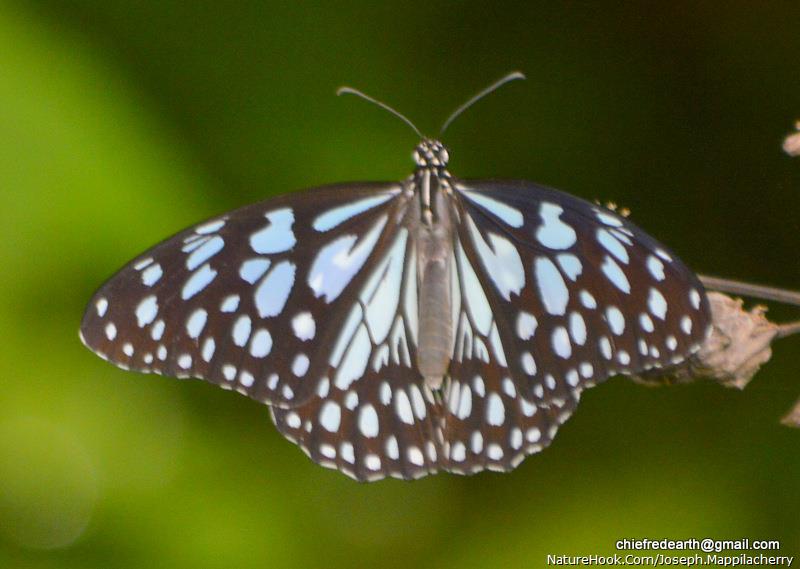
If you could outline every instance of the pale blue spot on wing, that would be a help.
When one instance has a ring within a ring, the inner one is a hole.
[[[487,210],[510,226],[517,228],[522,227],[524,220],[522,213],[516,208],[487,196],[477,191],[460,188],[464,196],[471,201]]]
[[[220,311],[226,313],[234,312],[238,307],[240,300],[239,295],[232,294],[224,298],[220,306]]]
[[[373,249],[387,220],[384,214],[356,246],[357,236],[353,235],[342,236],[323,247],[318,254],[313,263],[308,275],[308,283],[317,297],[325,296],[326,302],[330,302],[337,298],[361,268]]]
[[[468,217],[467,221],[469,232],[486,273],[490,278],[500,294],[508,301],[513,293],[517,296],[525,283],[524,269],[517,249],[510,241],[494,233],[488,233],[490,244],[485,241],[472,219]]]
[[[460,242],[458,242],[457,251],[459,265],[461,269],[462,283],[462,302],[467,308],[475,326],[482,335],[488,336],[492,320],[492,311],[480,282],[466,255]]]
[[[224,248],[224,240],[219,236],[215,236],[208,240],[190,254],[186,261],[186,266],[188,270],[192,271],[204,263]]]
[[[205,326],[207,319],[207,311],[201,308],[199,308],[192,313],[186,323],[186,329],[190,338],[197,339]]]
[[[366,307],[365,314],[365,319],[375,343],[382,343],[389,333],[400,299],[400,295],[405,257],[405,250],[408,233],[406,229],[402,228],[397,237],[383,261],[374,270],[363,289],[360,298]]]
[[[557,254],[556,258],[559,265],[562,270],[571,281],[575,281],[582,272],[582,265],[579,259],[574,255],[566,253]]]
[[[552,335],[552,344],[554,352],[561,358],[566,359],[570,357],[572,352],[571,349],[571,345],[568,332],[562,325],[554,329]]]
[[[141,277],[143,284],[149,287],[154,285],[161,278],[163,274],[162,266],[157,263],[150,266],[142,272]]]
[[[536,235],[539,242],[546,247],[556,250],[560,250],[567,249],[576,243],[576,233],[572,227],[559,218],[564,209],[557,205],[547,202],[542,202],[539,211],[542,223],[537,230]]]
[[[323,405],[320,411],[319,420],[320,423],[323,428],[330,432],[336,432],[339,428],[341,417],[341,408],[336,402],[330,401],[326,401]]]
[[[253,284],[261,278],[267,270],[271,264],[270,260],[262,258],[254,258],[243,262],[240,268],[239,273],[240,277],[248,283]]]
[[[611,281],[614,286],[626,294],[630,294],[630,283],[622,270],[619,266],[610,256],[606,255],[602,264],[601,269],[605,276]]]
[[[596,215],[599,220],[603,223],[609,226],[616,227],[621,227],[623,224],[621,220],[614,216],[608,213],[597,210],[595,210]]]
[[[270,353],[273,343],[271,335],[268,330],[262,328],[259,329],[253,334],[250,345],[250,353],[253,357],[262,358]]]
[[[310,364],[310,360],[306,354],[298,354],[293,361],[292,366],[292,372],[295,376],[300,377],[304,376],[308,369]]]
[[[486,419],[489,425],[494,426],[501,426],[505,420],[505,408],[501,398],[497,393],[491,392],[487,398],[486,413]]]
[[[327,231],[337,226],[343,222],[383,203],[393,197],[393,194],[384,194],[359,200],[331,209],[320,215],[313,221],[313,228],[318,231],[323,232]]]
[[[651,288],[649,292],[648,301],[648,307],[651,313],[659,319],[664,320],[667,312],[667,305],[666,300],[662,294],[656,288]]]
[[[155,318],[158,312],[158,305],[156,295],[150,295],[142,300],[138,305],[135,312],[137,318],[138,326],[143,327],[151,323]]]
[[[618,336],[623,334],[625,327],[625,320],[621,311],[616,306],[609,306],[606,310],[606,318],[613,333]]]
[[[217,275],[217,271],[212,269],[208,263],[207,263],[192,274],[186,282],[182,290],[181,297],[185,301],[201,291],[212,282]]]
[[[653,278],[659,281],[664,280],[665,276],[664,267],[663,263],[656,256],[650,255],[647,260],[647,267]]]
[[[275,316],[280,313],[285,305],[294,284],[296,267],[294,264],[288,261],[283,261],[274,266],[258,286],[255,292],[255,304],[260,316],[263,318]]]
[[[212,233],[217,231],[225,225],[225,220],[223,219],[221,220],[214,220],[203,224],[195,228],[195,232],[198,234],[205,234]]]
[[[348,347],[341,364],[337,370],[334,383],[338,389],[345,390],[355,381],[362,377],[368,364],[371,345],[368,332],[365,326],[361,324]]]
[[[542,301],[547,312],[553,315],[563,315],[569,299],[569,294],[568,289],[560,273],[555,265],[547,257],[537,257],[534,263],[534,274]]]
[[[366,403],[360,410],[358,422],[359,429],[364,436],[369,438],[373,438],[377,436],[379,432],[379,422],[377,413],[373,405]]]
[[[629,256],[625,246],[621,243],[606,229],[601,228],[597,230],[597,240],[605,249],[620,261],[627,264],[629,261]]]
[[[232,336],[235,344],[240,347],[244,347],[250,337],[252,322],[248,316],[244,315],[238,318],[233,327],[232,332]]]
[[[587,331],[584,319],[578,312],[571,312],[569,322],[570,331],[573,341],[577,344],[583,346],[587,337]]]
[[[292,230],[292,226],[294,222],[294,215],[291,208],[282,208],[264,214],[268,221],[268,225],[264,228],[253,233],[250,237],[250,246],[256,253],[263,254],[270,254],[284,252],[292,248],[296,242],[295,236]]]
[[[534,336],[538,323],[534,315],[522,310],[518,316],[516,324],[516,332],[519,338],[523,340],[527,340]]]

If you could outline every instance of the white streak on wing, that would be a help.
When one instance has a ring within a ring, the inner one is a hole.
[[[397,311],[402,282],[405,251],[408,234],[407,229],[401,228],[394,243],[390,248],[384,260],[375,268],[361,295],[361,300],[366,306],[365,320],[375,343],[382,343],[390,331],[393,318]]]
[[[394,402],[395,400],[395,411],[399,419],[404,423],[411,425],[414,423],[414,418],[410,401],[406,392],[402,389],[397,389],[395,392]]]
[[[458,403],[458,407],[455,414],[459,419],[464,420],[471,414],[472,406],[472,392],[468,385],[465,384],[463,390],[461,391]]]
[[[456,262],[454,258],[450,260],[451,265],[450,269],[451,277],[451,311],[452,317],[451,321],[452,329],[451,354],[461,353],[456,351],[457,338],[459,334],[459,321],[461,317],[461,290]]]
[[[156,263],[146,268],[141,274],[142,283],[149,287],[154,285],[163,275],[163,271],[161,265]]]
[[[463,281],[462,285],[464,297],[464,301],[471,317],[478,331],[484,336],[488,336],[492,320],[492,312],[484,291],[477,276],[466,255],[460,242],[457,242],[457,255]]]
[[[518,295],[525,283],[525,275],[521,259],[515,246],[508,240],[493,233],[488,234],[490,245],[485,241],[471,217],[467,217],[467,226],[477,253],[488,275],[499,292],[506,300],[510,300],[511,293]]]
[[[618,289],[627,294],[630,294],[630,283],[622,270],[619,266],[610,256],[606,255],[602,264],[601,269],[604,274]]]
[[[325,232],[337,226],[343,222],[385,202],[397,194],[399,188],[383,195],[378,195],[351,202],[341,206],[330,209],[316,217],[312,224],[314,229],[321,232]]]
[[[362,324],[357,330],[341,363],[336,372],[334,383],[340,390],[345,390],[355,381],[362,377],[368,364],[371,347],[369,336],[366,327]]]
[[[416,248],[412,248],[407,260],[405,278],[404,314],[415,346],[418,341],[418,334],[419,324],[418,320],[419,312],[418,298],[417,267]]]
[[[518,209],[487,196],[480,192],[473,190],[466,189],[465,187],[459,187],[463,195],[469,200],[487,210],[510,226],[517,228],[522,227],[524,220],[522,213]]]
[[[623,244],[606,229],[600,227],[597,231],[597,240],[606,250],[623,263],[627,264],[629,261],[629,256],[627,251]]]
[[[496,359],[499,364],[504,367],[507,367],[507,362],[503,347],[496,324],[493,323],[489,339]]]
[[[404,321],[402,317],[398,316],[395,321],[390,337],[390,342],[391,353],[395,363],[405,365],[407,368],[411,366],[410,356],[407,339],[405,334]]]
[[[334,367],[338,366],[340,362],[345,350],[349,344],[362,318],[362,307],[358,304],[354,304],[340,332],[339,336],[330,356],[329,363]]]
[[[182,287],[181,297],[183,300],[187,300],[202,290],[212,282],[217,275],[217,271],[210,268],[210,264],[206,263],[192,274],[187,280],[183,288]]]
[[[253,233],[250,237],[250,245],[253,251],[260,254],[271,254],[284,252],[290,249],[295,245],[296,241],[292,227],[294,220],[294,215],[291,208],[284,208],[265,213],[268,223],[266,227]]]
[[[325,301],[329,303],[337,298],[361,268],[374,248],[387,221],[387,216],[383,215],[357,245],[357,235],[348,235],[340,237],[324,246],[317,255],[308,274],[308,283],[317,297],[325,296]]]
[[[198,226],[194,228],[195,233],[200,234],[206,234],[215,232],[222,228],[225,224],[225,219],[219,219],[217,220],[212,220]]]
[[[616,227],[622,227],[623,225],[622,221],[617,218],[609,213],[605,212],[595,209],[595,213],[598,219],[605,224],[609,226]]]
[[[295,276],[296,266],[292,263],[288,261],[283,261],[274,266],[258,286],[255,291],[255,304],[260,316],[263,318],[275,316],[282,311],[293,287]]]
[[[186,266],[188,270],[192,271],[201,265],[224,248],[225,243],[221,236],[216,235],[191,253],[186,260]]]
[[[534,263],[534,273],[542,301],[547,312],[553,315],[564,315],[569,296],[568,289],[560,273],[554,264],[547,257],[537,257]]]

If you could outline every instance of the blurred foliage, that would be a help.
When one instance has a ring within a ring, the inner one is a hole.
[[[453,171],[460,176],[527,178],[631,207],[636,222],[664,241],[698,271],[799,288],[798,215],[800,208],[800,163],[780,153],[780,142],[800,113],[800,5],[796,2],[756,5],[750,2],[590,3],[488,2],[323,3],[44,0],[0,3],[0,409],[0,567],[442,567],[534,567],[548,554],[612,553],[615,540],[627,537],[780,538],[784,554],[800,553],[800,433],[779,426],[777,419],[800,391],[797,338],[779,342],[774,357],[749,389],[735,393],[710,384],[650,390],[618,378],[590,392],[550,449],[525,461],[514,473],[461,477],[443,474],[412,483],[391,481],[363,486],[314,465],[273,429],[264,406],[205,384],[123,373],[93,356],[77,340],[78,321],[92,290],[120,265],[148,246],[193,221],[248,202],[302,187],[350,179],[399,179],[408,174],[414,135],[398,121],[360,101],[333,97],[334,87],[347,82],[391,103],[429,132],[466,97],[513,68],[530,76],[471,108],[448,132]],[[792,318],[792,310],[775,309],[773,317]]]

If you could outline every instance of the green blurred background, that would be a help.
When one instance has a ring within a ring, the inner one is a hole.
[[[671,246],[697,271],[800,289],[800,160],[785,157],[779,145],[800,113],[800,6],[799,2],[540,3],[312,3],[47,0],[0,5],[0,567],[66,568],[215,567],[537,567],[548,554],[611,553],[620,537],[780,538],[785,555],[800,553],[800,433],[776,422],[800,393],[800,338],[784,340],[749,389],[739,393],[708,384],[649,390],[620,377],[586,393],[579,409],[546,452],[529,458],[512,474],[483,474],[468,478],[442,474],[411,483],[392,480],[363,486],[315,465],[275,431],[263,406],[203,383],[125,373],[101,361],[80,345],[76,331],[85,303],[97,285],[136,253],[193,221],[272,195],[334,181],[401,178],[409,174],[415,136],[402,123],[354,98],[336,99],[333,89],[345,82],[390,102],[430,133],[465,98],[513,68],[529,76],[470,109],[447,133],[452,171],[459,176],[524,178],[629,206],[637,223]],[[796,311],[778,307],[770,313],[779,320],[797,317]]]

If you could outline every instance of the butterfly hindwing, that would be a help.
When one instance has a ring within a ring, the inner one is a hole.
[[[504,471],[513,469],[528,455],[546,447],[555,435],[558,425],[566,419],[577,401],[577,396],[572,395],[562,400],[545,403],[526,398],[513,379],[507,363],[507,348],[503,345],[497,326],[503,322],[502,316],[492,313],[487,295],[462,244],[456,239],[454,262],[455,268],[454,307],[457,312],[453,356],[443,396],[443,435],[445,455],[442,468],[462,474],[471,474],[485,469]]]
[[[436,429],[438,422],[438,406],[431,391],[427,389],[417,367],[417,345],[416,341],[417,301],[416,257],[407,229],[401,228],[384,255],[370,267],[368,277],[358,291],[345,325],[336,331],[338,337],[330,376],[323,379],[316,393],[304,404],[288,409],[273,408],[272,417],[279,430],[290,440],[297,443],[316,463],[338,469],[359,480],[374,480],[389,476],[412,479],[437,471],[440,449]]]
[[[89,304],[81,326],[82,341],[99,355],[123,368],[174,376],[201,378],[244,393],[260,401],[283,406],[299,403],[313,395],[321,378],[329,375],[339,329],[343,327],[354,302],[353,292],[361,288],[373,259],[382,257],[399,230],[406,203],[399,184],[379,183],[326,187],[250,205],[188,229],[159,244],[123,268],[96,292]]]

